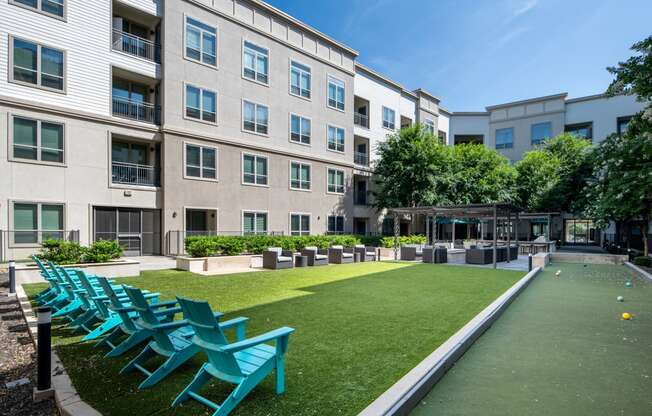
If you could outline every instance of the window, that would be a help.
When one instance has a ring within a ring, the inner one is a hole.
[[[46,239],[63,239],[63,205],[59,204],[31,203],[14,203],[13,210],[14,243],[19,244],[33,244],[38,243]]]
[[[617,120],[617,134],[620,135],[626,132],[629,123],[632,117],[633,116],[626,116],[624,117],[618,117]]]
[[[382,117],[383,127],[389,129],[394,130],[395,128],[395,111],[389,108],[383,106],[382,109]],[[434,133],[434,124],[433,126],[433,135]]]
[[[344,234],[344,216],[328,216],[327,232],[330,234]]]
[[[217,52],[217,29],[189,17],[186,17],[185,57],[192,60],[212,66],[217,66],[216,54]]]
[[[546,139],[552,137],[552,126],[551,122],[545,122],[541,123],[531,124],[531,144],[536,145],[542,143]]]
[[[65,0],[10,0],[10,4],[11,3],[42,12],[48,15],[51,15],[56,17],[63,18],[65,11]]]
[[[248,79],[256,81],[264,84],[268,84],[268,50],[246,41],[244,42],[243,59],[243,76]]]
[[[345,107],[345,88],[344,83],[338,79],[328,76],[328,106],[332,108],[344,111]]]
[[[426,119],[424,122],[424,126],[426,131],[433,135],[435,134],[435,125],[433,121],[429,119]]]
[[[297,162],[291,162],[290,167],[290,188],[298,190],[310,190],[311,186],[311,167],[309,164],[305,164]]]
[[[187,117],[212,123],[216,123],[216,93],[212,91],[188,85],[186,87],[186,104],[185,113]]]
[[[332,126],[328,126],[328,149],[340,152],[344,152],[344,129]]]
[[[243,101],[243,129],[250,132],[267,135],[268,131],[268,107],[247,101]]]
[[[217,160],[216,155],[217,151],[215,148],[189,144],[186,144],[186,168],[185,172],[187,177],[210,179],[214,180],[217,179]]]
[[[248,154],[243,154],[243,183],[257,185],[268,185],[268,167],[267,169],[268,162],[266,157]]]
[[[243,234],[267,234],[267,213],[263,212],[243,212]]]
[[[64,163],[64,128],[63,124],[49,122],[20,117],[13,117],[13,157],[16,159],[23,159],[47,162]]]
[[[592,140],[593,129],[592,122],[587,122],[585,123],[581,123],[570,125],[565,125],[565,132],[577,136],[582,137],[589,140]]]
[[[496,149],[513,148],[513,128],[503,128],[501,129],[497,129],[495,135],[496,133],[496,141],[495,145]]]
[[[304,144],[310,144],[311,134],[311,120],[297,115],[291,114],[290,119],[290,137],[291,141]]]
[[[447,144],[447,133],[444,131],[438,130],[438,136],[440,143],[444,145]]]
[[[328,168],[327,177],[327,190],[329,193],[333,193],[344,194],[344,171],[339,170],[330,168]]]
[[[306,98],[311,98],[311,68],[294,61],[291,61],[290,80],[290,93],[294,95]]]
[[[295,236],[310,235],[310,214],[291,214],[290,219],[290,234]]]
[[[59,91],[64,91],[64,51],[51,48],[17,38],[13,38],[12,43],[12,61],[13,69],[11,73],[11,80],[20,83],[29,84],[48,89]]]
[[[385,236],[393,236],[394,234],[394,218],[390,218],[386,217],[383,219],[382,226],[382,235]]]

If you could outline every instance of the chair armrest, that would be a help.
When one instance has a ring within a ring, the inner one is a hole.
[[[289,250],[282,250],[281,255],[287,257],[293,257],[294,253],[293,251]]]
[[[182,312],[182,311],[181,307],[172,307],[174,308],[169,308],[160,310],[158,311],[154,311],[154,314],[158,316],[167,315],[174,315],[177,313]]]
[[[171,306],[174,306],[178,304],[178,302],[174,300],[170,300],[172,301],[168,301],[155,303],[150,304],[150,308],[159,308]]]
[[[109,306],[109,309],[117,313],[120,312],[132,312],[136,310],[134,307],[130,306],[117,307],[113,306]]]
[[[282,327],[257,336],[224,346],[222,349],[227,352],[237,352],[269,341],[278,339],[289,336],[295,329],[288,327]]]
[[[249,318],[243,317],[238,317],[218,324],[222,330],[228,329],[234,329],[236,336],[236,341],[241,341],[245,339],[246,328],[246,324]],[[219,312],[214,315],[221,315]]]
[[[188,320],[184,319],[180,320],[166,323],[159,324],[152,326],[153,329],[158,330],[171,331],[186,326],[190,325],[189,324]]]

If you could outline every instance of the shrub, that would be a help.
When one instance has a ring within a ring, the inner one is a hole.
[[[635,257],[633,260],[634,264],[638,266],[648,267],[652,267],[652,257],[646,256],[638,256],[640,257]]]
[[[39,257],[45,261],[51,261],[60,264],[69,264],[80,263],[85,252],[85,249],[79,243],[53,239],[49,239],[42,242],[42,249]]]
[[[107,262],[113,259],[116,259],[122,256],[123,252],[122,246],[115,240],[101,240],[93,243],[85,250],[84,261],[90,263],[98,263]]]
[[[197,238],[193,237],[191,241],[186,243],[186,250],[190,256],[195,257],[206,257],[211,255],[215,253],[215,242],[207,238]]]
[[[425,244],[427,240],[425,236],[421,235],[410,235],[408,236],[399,236],[398,241],[399,245],[410,244]],[[383,247],[388,248],[394,248],[394,237],[383,237],[381,242]]]

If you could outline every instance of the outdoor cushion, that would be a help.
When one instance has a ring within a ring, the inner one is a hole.
[[[344,253],[343,252],[342,257],[346,258],[350,258],[353,257],[353,253]]]
[[[343,249],[343,246],[341,245],[334,245],[332,246],[331,247],[331,248],[336,249]]]
[[[279,256],[278,258],[278,262],[283,262],[292,261],[292,257],[283,256]]]
[[[366,255],[370,256],[374,256],[375,254],[376,253],[372,251],[368,251],[367,250]]]
[[[355,244],[355,248],[365,248],[365,245],[361,244],[357,244],[356,246]]]
[[[270,247],[269,246],[268,251],[273,251],[277,252],[280,256],[282,252],[282,248],[280,247]]]
[[[329,256],[321,254],[316,254],[315,257],[316,260],[322,260],[327,258]]]
[[[318,247],[314,246],[308,246],[303,249],[305,250],[314,251],[318,251]]]

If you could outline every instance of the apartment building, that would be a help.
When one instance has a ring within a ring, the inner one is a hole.
[[[544,120],[549,116],[552,133],[590,121],[593,138],[612,128],[611,117],[623,124],[636,107],[629,98],[565,100],[565,95],[491,107],[480,113],[455,113],[441,108],[440,99],[423,89],[411,90],[356,61],[358,52],[259,0],[89,0],[81,3],[64,0],[4,0],[0,2],[0,160],[0,258],[19,257],[33,252],[48,237],[71,238],[86,244],[102,239],[118,239],[128,255],[179,253],[186,235],[268,233],[291,235],[334,233],[392,233],[393,224],[371,206],[372,168],[377,144],[402,127],[420,122],[451,144],[473,139],[494,147],[496,131],[512,128],[512,147],[500,148],[513,161],[522,154],[521,135],[530,119]]]

